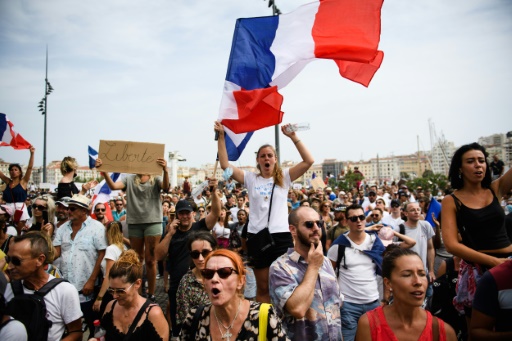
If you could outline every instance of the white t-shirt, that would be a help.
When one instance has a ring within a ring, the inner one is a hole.
[[[362,250],[371,250],[375,238],[367,234],[364,242],[359,245],[356,244],[347,237],[352,246],[345,248],[345,255],[340,266],[346,265],[348,269],[341,267],[339,272],[338,281],[341,290],[347,302],[358,304],[364,304],[372,302],[379,298],[378,282],[376,272],[376,267],[371,258],[363,253]],[[338,251],[339,245],[333,245],[328,249],[327,257],[332,261],[336,262],[338,257]]]
[[[248,233],[257,233],[266,227],[269,214],[270,199],[274,182],[273,177],[267,179],[252,172],[244,171],[244,184],[248,191],[249,201],[251,204],[250,217],[248,227]],[[269,227],[270,233],[276,233],[289,232],[288,217],[288,210],[287,201],[288,191],[291,185],[289,169],[283,169],[283,187],[275,185],[272,201],[272,205],[270,217]]]
[[[228,227],[224,227],[222,226],[218,223],[217,222],[213,229],[213,233],[214,232],[216,237],[218,238],[222,237],[223,238],[229,238],[230,232],[231,231]]]
[[[0,331],[0,340],[17,341],[26,341],[28,336],[27,337],[27,332],[25,327],[22,322],[9,318],[12,320],[6,324]]]
[[[427,255],[428,240],[429,240],[435,236],[435,232],[429,222],[424,220],[419,220],[416,228],[410,228],[404,224],[405,228],[405,235],[415,240],[416,244],[411,249],[420,255],[426,270],[428,270]]]
[[[387,214],[389,215],[383,217],[382,222],[388,225],[394,229],[395,231],[399,232],[399,225],[404,223],[404,220],[399,216],[397,219],[393,218],[391,214]]]
[[[113,245],[110,245],[106,248],[105,255],[100,265],[103,276],[105,276],[106,272],[106,261],[107,259],[115,261],[117,261],[122,253],[123,250],[119,249],[120,248],[116,245],[112,244]],[[126,247],[124,247],[124,250],[126,250]]]
[[[63,334],[65,330],[65,325],[82,318],[82,313],[80,305],[78,293],[75,287],[71,284],[67,282],[62,282],[44,296],[47,313],[47,318],[52,321],[52,325],[48,333],[48,341],[54,341],[61,340]],[[14,298],[11,285],[7,285],[4,296],[7,302]],[[24,287],[24,292],[27,294],[32,294],[35,292]],[[48,281],[56,277],[49,275]]]

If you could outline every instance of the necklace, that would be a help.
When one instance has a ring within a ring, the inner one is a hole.
[[[220,334],[222,339],[227,339],[227,341],[230,341],[230,337],[234,335],[229,332],[237,318],[240,311],[241,301],[243,300],[239,299],[239,304],[234,319],[233,319],[228,327],[224,326],[221,322],[216,313],[216,309],[214,308],[213,310],[219,329]],[[226,331],[227,332],[223,334],[222,332],[221,325]]]

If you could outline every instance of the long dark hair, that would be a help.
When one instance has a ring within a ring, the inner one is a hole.
[[[483,146],[475,142],[476,143],[467,144],[460,147],[453,155],[449,171],[448,177],[450,181],[452,188],[459,189],[463,187],[463,181],[462,177],[459,177],[460,171],[461,166],[462,168],[462,158],[465,153],[472,150],[476,150],[481,151],[484,155],[486,166],[486,170],[484,178],[482,182],[482,187],[489,188],[492,181],[491,173],[489,165],[487,158],[488,154]]]

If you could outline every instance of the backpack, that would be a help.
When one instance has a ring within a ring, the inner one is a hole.
[[[29,341],[46,341],[48,337],[48,332],[52,325],[52,322],[47,319],[47,311],[44,296],[59,284],[65,281],[63,278],[54,278],[47,283],[33,294],[26,294],[23,290],[23,285],[20,280],[15,280],[11,282],[12,291],[14,295],[13,299],[8,302],[7,307],[7,314],[19,321],[23,323],[27,331]]]

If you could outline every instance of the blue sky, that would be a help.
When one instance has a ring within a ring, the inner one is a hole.
[[[118,0],[100,1],[14,1],[0,0],[0,112],[6,113],[19,132],[36,147],[36,165],[42,165],[43,139],[43,118],[36,108],[44,93],[45,59],[46,43],[49,48],[49,80],[55,90],[48,98],[48,160],[59,160],[68,155],[76,157],[81,165],[87,165],[87,145],[98,147],[100,139],[166,143],[166,151],[179,151],[187,160],[186,165],[195,166],[215,162],[216,144],[213,140],[213,122],[217,117],[236,18],[270,15],[266,0],[185,1],[122,1]],[[434,122],[439,133],[458,145],[474,141],[479,137],[512,130],[512,65],[512,3],[505,0],[452,0],[397,0],[384,2],[382,14],[381,50],[385,53],[383,64],[368,88],[341,78],[334,63],[328,60],[311,62],[298,77],[284,89],[283,122],[310,122],[311,130],[299,134],[319,163],[326,158],[350,160],[416,152],[418,135],[421,149],[430,149],[428,118]],[[263,143],[274,143],[274,128],[267,128],[255,133],[240,161],[241,165],[254,164],[254,151]],[[1,147],[0,157],[7,161],[26,163],[30,153]],[[299,160],[299,156],[291,142],[281,134],[281,160]],[[310,1],[276,0],[278,6],[285,14]]]

